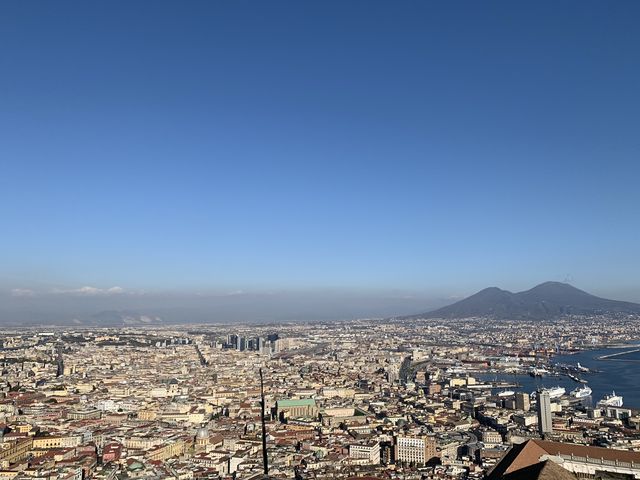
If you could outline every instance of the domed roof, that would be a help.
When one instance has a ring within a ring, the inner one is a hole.
[[[131,463],[128,468],[131,471],[135,471],[140,470],[144,468],[144,464],[138,461],[135,461]]]
[[[203,439],[204,438],[208,438],[209,436],[209,432],[207,428],[205,427],[201,427],[203,428],[198,429],[197,434],[197,438]]]

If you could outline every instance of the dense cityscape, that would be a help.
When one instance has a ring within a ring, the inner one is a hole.
[[[313,479],[331,478],[482,479],[492,471],[513,445],[533,445],[564,459],[564,467],[576,473],[614,472],[624,478],[640,478],[640,411],[626,406],[622,394],[594,399],[585,389],[600,373],[578,363],[556,363],[555,356],[590,349],[625,346],[639,331],[637,318],[592,318],[512,323],[485,319],[445,320],[360,320],[341,323],[98,328],[40,328],[7,330],[1,335],[2,371],[0,382],[0,479],[78,479],[175,478],[263,479],[260,368],[264,376],[265,435],[269,478]],[[574,379],[576,389],[546,388],[530,393],[518,383],[524,378]],[[630,348],[612,351],[633,352]]]
[[[0,11],[0,480],[640,480],[640,0],[439,1],[339,0],[109,0],[1,0]]]

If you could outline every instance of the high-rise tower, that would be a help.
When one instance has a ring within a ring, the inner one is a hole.
[[[537,392],[537,402],[538,424],[538,431],[542,437],[552,433],[552,418],[550,396],[549,391],[542,389]]]

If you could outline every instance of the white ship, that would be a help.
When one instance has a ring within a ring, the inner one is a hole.
[[[578,362],[577,364],[577,368],[579,371],[586,372],[590,372],[589,368],[585,367],[584,367]]]
[[[623,406],[623,397],[619,395],[616,395],[615,391],[613,391],[612,394],[608,394],[603,397],[597,404],[597,406],[602,407],[612,406],[613,407],[619,407]]]
[[[510,390],[503,390],[496,395],[499,397],[507,397],[515,395],[515,392]]]
[[[590,396],[592,393],[592,389],[589,387],[585,385],[586,386],[579,387],[572,391],[571,391],[570,395],[573,397],[578,398],[582,398]]]
[[[558,398],[562,396],[566,393],[566,389],[563,387],[558,386],[548,389],[549,395],[551,399]]]
[[[558,387],[548,388],[543,389],[546,390],[549,394],[550,399],[555,399],[561,397],[566,393],[566,389],[564,387],[556,386]],[[535,391],[531,393],[531,398],[536,400],[537,396],[537,391]]]
[[[547,392],[549,392],[549,398],[559,398],[566,393],[567,393],[567,390],[563,387],[555,387],[551,388],[547,388]]]
[[[544,375],[548,373],[548,371],[547,370],[543,368],[533,367],[529,372],[531,376],[536,377],[541,377]]]

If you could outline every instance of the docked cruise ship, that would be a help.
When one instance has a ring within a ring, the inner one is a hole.
[[[562,396],[566,393],[566,389],[563,387],[558,386],[548,389],[549,395],[551,399],[556,398],[558,398]]]
[[[619,407],[623,406],[623,397],[619,395],[616,395],[615,391],[613,391],[612,394],[608,394],[603,397],[597,404],[597,406],[602,407],[612,406],[613,407]]]
[[[562,397],[566,393],[566,389],[563,387],[558,386],[551,388],[545,389],[549,394],[550,399],[553,399]],[[535,391],[531,393],[531,398],[536,398],[537,396],[537,392]]]
[[[586,386],[579,387],[574,390],[570,392],[570,396],[577,398],[584,398],[590,396],[592,393],[592,389],[589,387],[585,385]]]

